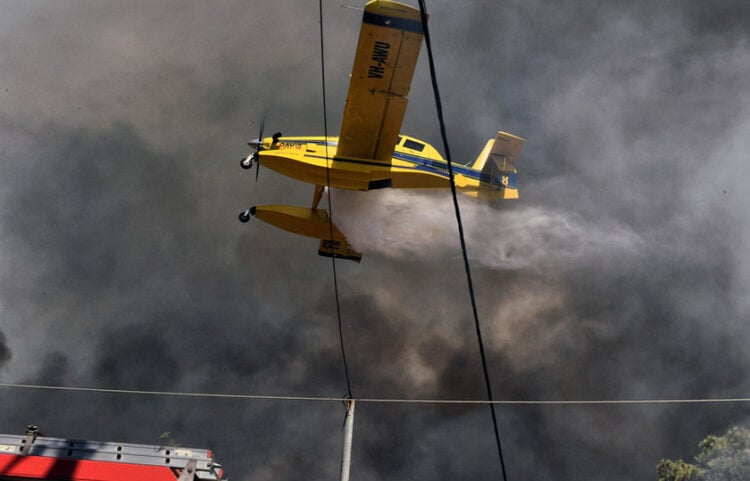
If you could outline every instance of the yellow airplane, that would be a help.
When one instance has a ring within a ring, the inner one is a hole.
[[[318,207],[326,187],[364,191],[383,188],[450,189],[448,163],[435,148],[427,143],[400,133],[410,87],[423,37],[421,15],[418,9],[388,0],[371,0],[365,8],[339,137],[284,137],[280,132],[264,139],[262,135],[248,143],[253,150],[240,164],[245,169],[262,165],[289,177],[315,185],[311,208],[282,205],[255,206],[241,213],[240,220],[245,223],[253,216],[277,227],[301,235],[320,239],[319,255],[360,261],[362,256],[351,247],[345,237],[331,221],[326,211]],[[473,197],[488,199],[518,199],[515,163],[525,139],[500,131],[495,138],[489,140],[474,162],[467,165],[453,165],[454,181],[458,191]]]

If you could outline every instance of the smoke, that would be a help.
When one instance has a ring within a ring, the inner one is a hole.
[[[574,212],[540,207],[520,206],[501,209],[482,202],[460,199],[461,218],[472,261],[488,268],[538,271],[548,273],[611,256],[633,256],[645,247],[645,241],[635,232],[624,225],[588,223]],[[336,221],[356,249],[399,259],[418,257],[433,260],[460,255],[455,211],[449,193],[423,194],[393,190],[363,193],[335,192]]]
[[[2,381],[202,392],[340,396],[346,391],[329,260],[316,257],[317,242],[259,224],[239,225],[235,215],[249,205],[269,203],[308,204],[313,190],[263,169],[258,184],[236,166],[265,113],[268,132],[322,135],[317,6],[290,0],[249,5],[245,2],[65,2],[8,2],[0,23],[0,271],[0,373]],[[521,200],[493,205],[459,197],[493,390],[497,399],[629,399],[743,396],[748,389],[747,321],[750,274],[745,178],[750,106],[746,5],[667,2],[656,11],[651,4],[607,2],[475,2],[458,10],[448,1],[430,5],[434,48],[454,158],[470,160],[497,129],[513,132],[528,139],[518,164]],[[365,256],[361,264],[337,262],[343,337],[355,397],[482,399],[486,397],[452,204],[449,194],[385,191],[333,193],[333,218]],[[150,397],[4,390],[2,432],[17,432],[32,421],[54,436],[149,443],[168,430],[181,445],[212,448],[232,479],[289,479],[337,476],[343,408],[337,404]],[[686,457],[701,438],[747,419],[746,406],[501,406],[497,412],[510,478],[624,480],[653,477],[658,459]],[[499,471],[487,406],[360,404],[357,409],[353,471],[359,479],[495,479]],[[337,132],[361,13],[325,4],[328,132]],[[417,69],[403,131],[439,145],[424,57]]]
[[[7,340],[5,334],[0,330],[0,367],[4,366],[12,357],[12,353],[10,349],[7,345]]]

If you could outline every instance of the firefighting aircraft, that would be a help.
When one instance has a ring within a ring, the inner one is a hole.
[[[277,227],[301,235],[320,239],[319,255],[360,261],[362,255],[350,246],[344,235],[331,221],[326,211],[317,208],[327,187],[363,191],[383,188],[450,189],[448,163],[434,147],[415,138],[400,134],[400,129],[407,105],[407,98],[423,37],[422,19],[418,9],[388,0],[371,0],[365,8],[339,137],[284,137],[280,132],[264,139],[262,134],[247,144],[254,150],[240,163],[244,169],[262,165],[282,174],[315,185],[311,208],[282,205],[255,206],[241,213],[240,220],[245,223],[253,216]],[[495,138],[489,140],[474,162],[467,165],[453,165],[454,181],[458,191],[476,198],[491,199],[518,199],[515,162],[525,140],[506,132],[498,132]]]

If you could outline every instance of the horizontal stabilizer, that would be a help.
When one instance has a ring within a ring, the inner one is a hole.
[[[265,206],[257,206],[250,209],[250,213],[259,219],[274,226],[292,233],[308,237],[321,239],[319,255],[324,256],[360,261],[362,256],[350,246],[346,238],[330,219],[326,210],[284,205],[267,205]]]
[[[482,171],[491,165],[490,169],[502,172],[515,172],[515,162],[519,155],[525,141],[523,138],[504,132],[498,131],[495,139],[489,140],[477,158],[470,166],[474,169]]]
[[[523,138],[501,131],[497,133],[490,155],[495,158],[499,157],[503,157],[511,163],[514,163],[519,155],[525,141]]]

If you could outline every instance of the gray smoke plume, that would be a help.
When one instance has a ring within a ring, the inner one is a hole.
[[[598,257],[615,254],[623,256],[635,253],[645,247],[644,242],[637,233],[624,226],[588,223],[573,212],[535,207],[524,207],[499,210],[486,203],[463,199],[459,199],[462,220],[472,259],[478,264],[498,269],[533,270],[553,272],[568,266],[592,261]],[[417,257],[435,260],[456,254],[459,241],[454,207],[449,193],[425,194],[394,190],[369,193],[335,192],[337,223],[344,232],[351,232],[349,239],[355,248],[399,259]]]
[[[0,381],[195,392],[341,396],[345,390],[330,261],[316,256],[317,241],[293,236],[261,223],[239,224],[235,214],[252,204],[309,204],[313,189],[261,168],[258,184],[237,165],[266,115],[266,134],[323,135],[317,3],[294,1],[33,2],[5,0],[0,35]],[[521,200],[493,205],[459,198],[495,398],[507,400],[541,400],[745,397],[750,386],[747,349],[750,277],[747,166],[750,114],[748,6],[741,2],[510,2],[481,1],[463,5],[437,0],[429,4],[437,67],[454,161],[470,161],[497,129],[528,139],[518,164]],[[333,192],[334,218],[366,256],[361,264],[337,262],[344,340],[355,397],[482,399],[486,396],[451,200],[446,192]],[[0,431],[14,433],[35,422],[50,436],[156,444],[165,430],[181,445],[212,448],[232,479],[275,480],[338,476],[343,407],[338,404],[4,390]],[[499,425],[510,479],[653,479],[659,458],[687,458],[702,438],[748,419],[747,405],[550,406],[499,406]],[[362,404],[357,407],[352,475],[360,479],[498,479],[499,469],[487,406]],[[324,1],[329,134],[337,135],[361,13]],[[403,131],[441,147],[424,55],[417,68]]]
[[[0,368],[4,365],[11,359],[12,355],[11,351],[7,345],[7,340],[5,335],[0,330]]]

